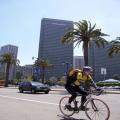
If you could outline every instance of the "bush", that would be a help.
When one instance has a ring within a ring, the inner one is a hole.
[[[59,80],[58,82],[57,80],[57,85],[64,86],[65,86],[66,81],[64,80]]]
[[[120,82],[97,82],[97,84],[96,82],[97,86],[103,87],[104,86],[120,86]]]
[[[48,80],[46,80],[45,84],[47,84],[51,86],[54,85],[56,85],[57,79],[57,78],[53,76],[54,77],[52,77]]]
[[[65,86],[66,82],[66,76],[62,76],[58,82],[57,80],[57,85],[64,86]]]
[[[113,79],[120,80],[120,75],[116,74],[114,74],[113,77]]]

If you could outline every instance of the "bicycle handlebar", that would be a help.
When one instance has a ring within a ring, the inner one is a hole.
[[[99,90],[92,90],[88,91],[88,94],[95,94],[97,96],[101,95],[104,91],[102,88],[101,90],[97,91]]]
[[[102,94],[104,90],[101,89],[99,92],[98,90],[96,96],[98,96]]]

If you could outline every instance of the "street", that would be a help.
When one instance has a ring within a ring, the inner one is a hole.
[[[73,115],[71,118],[67,118],[62,115],[59,110],[59,106],[58,106],[60,98],[66,95],[67,94],[63,91],[50,91],[50,93],[48,94],[39,93],[35,94],[27,93],[29,92],[23,93],[19,93],[18,89],[14,88],[0,88],[0,120],[88,120],[83,111],[78,114]],[[110,120],[120,120],[120,107],[119,109],[120,103],[120,94],[103,94],[105,95],[98,96],[96,97],[101,99],[107,103],[110,109],[111,113]]]

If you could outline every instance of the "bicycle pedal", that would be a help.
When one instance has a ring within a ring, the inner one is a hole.
[[[74,111],[79,111],[79,108],[77,107],[72,109],[74,109]]]

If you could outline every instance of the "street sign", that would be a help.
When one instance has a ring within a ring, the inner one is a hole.
[[[36,75],[40,74],[40,68],[38,67],[34,67],[33,70],[33,74],[38,74]]]
[[[107,72],[106,68],[101,68],[101,73],[102,75],[106,75],[107,73]]]

